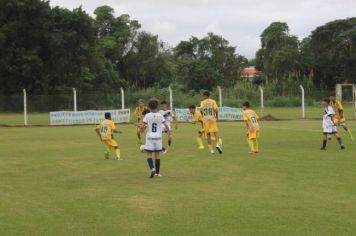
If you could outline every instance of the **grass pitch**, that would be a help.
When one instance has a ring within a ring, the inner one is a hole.
[[[175,133],[174,149],[162,158],[162,178],[149,179],[145,155],[141,153],[135,139],[135,127],[126,125],[117,126],[125,133],[115,136],[122,149],[124,161],[103,160],[104,145],[100,144],[92,126],[64,127],[0,128],[0,235],[299,235],[354,235],[356,231],[356,151],[355,142],[351,142],[343,130],[339,129],[347,149],[340,151],[335,140],[329,142],[327,152],[321,151],[321,121],[295,120],[294,121],[262,122],[261,154],[250,157],[245,139],[245,127],[243,123],[221,123],[220,127],[224,145],[224,155],[211,157],[206,150],[200,151],[195,148],[195,127],[188,124],[181,125]],[[348,123],[356,135],[356,121]]]

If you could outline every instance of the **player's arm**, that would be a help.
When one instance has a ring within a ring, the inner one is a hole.
[[[100,126],[97,126],[95,130],[100,139],[101,142],[102,140],[102,139],[100,131]]]
[[[122,133],[122,131],[118,130],[114,123],[112,123],[111,129],[113,133]]]
[[[338,110],[340,118],[343,118],[344,117],[344,113],[343,109],[340,109]]]
[[[255,129],[251,120],[247,120],[246,122],[247,124],[247,128],[248,126],[249,131],[253,132]]]

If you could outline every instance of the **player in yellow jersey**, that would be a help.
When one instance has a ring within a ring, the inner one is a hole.
[[[201,112],[204,125],[204,129],[207,139],[209,149],[211,154],[214,154],[214,151],[212,147],[211,140],[211,135],[212,133],[215,137],[216,143],[216,148],[221,155],[223,153],[222,148],[222,141],[219,137],[219,132],[217,124],[218,110],[218,106],[215,100],[211,99],[209,91],[205,91],[203,94],[203,100],[201,101],[200,108],[200,112]]]
[[[109,156],[111,149],[115,149],[115,152],[117,160],[121,160],[120,150],[118,144],[113,138],[113,133],[121,133],[121,131],[118,131],[114,123],[111,119],[111,113],[105,113],[105,120],[102,121],[96,128],[96,132],[98,135],[101,141],[107,146],[107,150],[105,152],[105,158],[109,160]]]
[[[333,120],[336,125],[342,126],[352,140],[354,140],[354,138],[351,131],[347,126],[346,124],[346,120],[342,103],[338,100],[336,98],[334,95],[330,97],[330,104],[336,113]]]
[[[204,149],[203,141],[202,138],[204,134],[204,126],[203,121],[202,114],[196,110],[196,106],[195,105],[191,105],[189,108],[189,114],[191,114],[193,116],[193,120],[188,122],[190,122],[196,125],[198,130],[198,134],[197,139],[198,149]]]
[[[259,118],[256,112],[251,109],[250,110],[250,106],[249,102],[245,102],[242,106],[243,112],[243,118],[246,123],[247,127],[247,141],[249,145],[250,149],[250,154],[257,154],[259,151],[259,145],[258,141],[260,133],[260,127],[258,121]]]
[[[143,113],[145,110],[145,105],[144,100],[140,99],[139,98],[138,105],[135,109],[134,114],[134,115],[138,122],[139,125],[142,121],[144,117]],[[138,126],[137,127],[136,133],[137,135],[138,141],[137,141],[139,145],[143,144],[141,136],[142,133],[144,133],[144,127]]]

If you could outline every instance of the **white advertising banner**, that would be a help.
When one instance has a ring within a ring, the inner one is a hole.
[[[240,108],[223,107],[219,107],[218,110],[218,118],[219,120],[236,121],[243,120],[243,113],[242,115],[243,110]],[[193,120],[193,116],[188,113],[189,111],[189,109],[181,109],[177,108],[176,110],[175,108],[175,114],[177,118],[177,121],[182,121]],[[196,109],[199,111],[199,108]]]
[[[94,110],[73,112],[75,111],[64,111],[50,112],[50,125],[68,125],[91,124],[98,124],[104,119],[104,115],[107,111],[111,113],[111,117],[114,123],[124,123],[130,121],[130,109],[125,109],[123,110],[116,110],[98,111]]]

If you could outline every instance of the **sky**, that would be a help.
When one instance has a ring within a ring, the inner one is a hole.
[[[356,0],[236,0],[51,0],[51,6],[59,6],[71,9],[81,6],[88,14],[93,15],[94,10],[97,6],[108,5],[115,9],[115,15],[129,14],[131,18],[139,21],[142,26],[142,29],[158,35],[160,39],[168,43],[171,47],[183,40],[187,40],[192,36],[202,37],[211,32],[221,35],[229,41],[231,45],[237,47],[237,53],[245,56],[250,59],[254,57],[256,52],[260,46],[260,36],[264,29],[272,22],[279,21],[288,23],[290,29],[290,33],[301,38],[308,36],[315,28],[333,20],[351,17],[356,17]]]

